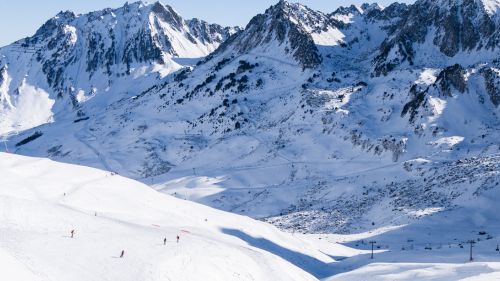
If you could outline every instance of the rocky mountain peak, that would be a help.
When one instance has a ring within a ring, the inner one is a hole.
[[[374,10],[379,11],[383,10],[384,8],[377,3],[364,3],[360,5],[341,6],[335,10],[332,14],[333,15],[359,15],[368,13],[374,11]]]
[[[312,32],[320,30],[325,28],[330,23],[327,16],[321,12],[313,10],[299,3],[292,3],[285,1],[281,1],[274,6],[270,7],[265,13],[266,15],[270,15],[274,18],[286,21],[290,21],[299,26],[308,32]]]
[[[144,84],[153,84],[170,73],[181,68],[184,61],[188,64],[201,57],[205,57],[212,52],[236,30],[198,20],[194,21],[186,21],[171,7],[158,2],[149,4],[141,1],[132,3],[125,3],[122,7],[91,12],[86,14],[76,14],[70,11],[61,12],[42,25],[32,37],[26,38],[0,49],[0,69],[5,69],[3,76],[9,78],[10,84],[0,82],[4,86],[1,90],[3,96],[11,96],[14,103],[23,85],[35,85],[47,93],[49,97],[58,101],[55,105],[70,109],[80,110],[81,104],[91,99],[98,93],[115,91],[121,93],[125,91],[115,89],[122,87],[120,80],[147,80]],[[8,69],[2,67],[7,65],[17,65]]]
[[[364,3],[360,6],[360,10],[364,13],[368,13],[374,11],[380,11],[384,9],[382,6],[377,3]]]
[[[352,5],[348,6],[341,6],[335,10],[332,14],[335,15],[342,15],[357,14],[361,14],[362,12],[362,11],[359,6],[355,5]]]
[[[153,13],[163,21],[169,24],[173,27],[179,29],[184,25],[184,21],[183,19],[171,6],[165,5],[160,2],[155,2],[151,7],[151,12]]]
[[[484,50],[492,52],[500,47],[500,40],[499,23],[490,12],[495,5],[488,0],[441,0],[437,1],[431,0],[420,0],[411,5],[404,20],[398,25],[382,45],[380,49],[380,53],[375,60],[375,75],[386,74],[401,64],[413,65],[418,60],[416,51],[417,45],[434,45],[440,52],[434,56],[442,55],[449,58],[459,54],[477,50]],[[422,58],[422,60],[429,60],[429,58]]]
[[[68,20],[72,20],[76,18],[76,14],[74,12],[67,10],[65,11],[61,11],[54,17],[55,19]]]
[[[270,7],[263,13],[252,18],[246,27],[245,30],[221,46],[217,53],[222,52],[228,49],[233,49],[241,53],[249,52],[256,49],[264,50],[274,46],[274,42],[281,47],[286,54],[291,54],[296,61],[304,68],[312,68],[320,64],[322,60],[318,50],[311,35],[315,30],[325,29],[329,20],[327,16],[320,12],[314,11],[300,4],[292,3],[285,1],[280,1],[275,5]]]
[[[242,30],[240,27],[224,27],[218,24],[211,24],[203,20],[195,18],[186,21],[192,35],[197,38],[202,42],[206,44],[221,44],[225,41],[232,35]]]

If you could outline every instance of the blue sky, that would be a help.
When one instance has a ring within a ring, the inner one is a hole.
[[[123,5],[127,1],[123,0],[0,0],[0,47],[17,40],[31,35],[47,20],[62,10],[70,10],[79,13],[83,13],[91,11],[98,10],[108,7],[118,7]],[[236,25],[245,26],[248,21],[255,15],[262,12],[268,7],[277,2],[277,0],[161,0],[161,2],[172,6],[185,18],[190,18],[195,17],[224,25]],[[367,1],[357,0],[291,0],[291,2],[300,2],[314,9],[326,12],[330,12],[334,10],[339,6],[344,6],[352,4],[359,4]],[[396,0],[382,0],[377,2],[383,5],[388,5]],[[399,2],[403,2],[410,3],[415,1],[409,0],[399,0]]]

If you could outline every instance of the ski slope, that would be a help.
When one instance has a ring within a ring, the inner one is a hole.
[[[407,225],[396,225],[389,227],[375,227],[370,231],[346,235],[283,233],[273,226],[250,218],[217,210],[186,200],[182,200],[160,193],[141,183],[107,172],[91,168],[59,163],[44,158],[31,158],[0,152],[0,265],[0,280],[32,281],[83,280],[177,280],[322,280],[329,281],[350,280],[421,280],[498,280],[500,276],[500,252],[494,250],[500,240],[500,227],[497,222],[497,203],[500,197],[496,189],[488,190],[481,198],[449,211],[432,213]],[[474,262],[468,262],[469,249],[466,241],[476,240],[473,248]],[[376,241],[375,258],[370,260],[370,241]],[[366,214],[374,219],[382,214]],[[71,230],[76,230],[72,239]]]
[[[89,168],[57,163],[46,159],[30,158],[1,153],[0,158],[0,263],[3,269],[0,273],[0,280],[86,280],[291,280],[318,280],[295,265],[301,264],[311,269],[312,261],[332,262],[333,259],[309,246],[304,246],[300,239],[281,232],[272,226],[248,218],[219,211],[200,205],[161,194],[140,183],[106,172]],[[75,229],[75,238],[70,238],[70,232]],[[118,258],[123,249],[125,253],[124,258]],[[179,244],[175,241],[178,234],[180,238]],[[164,237],[168,242],[163,245]]]

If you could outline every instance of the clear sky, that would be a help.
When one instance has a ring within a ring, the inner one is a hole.
[[[84,13],[110,7],[114,8],[122,6],[127,0],[0,0],[0,47],[17,40],[31,35],[47,20],[62,10],[69,10],[79,13]],[[223,25],[234,25],[245,26],[253,16],[264,11],[268,7],[276,3],[279,0],[161,0],[162,3],[169,4],[181,14],[185,19],[195,17]],[[359,4],[368,1],[356,0],[292,0],[289,2],[299,2],[304,4],[311,8],[325,12],[332,12],[339,6],[344,6],[352,4]],[[377,2],[382,5],[387,5],[397,0],[381,0]],[[400,0],[398,2],[414,3],[414,0]],[[132,0],[128,2],[136,2]]]

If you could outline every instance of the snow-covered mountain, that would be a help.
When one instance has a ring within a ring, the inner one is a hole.
[[[321,64],[321,59],[311,33],[320,33],[324,30],[329,30],[331,26],[327,17],[321,13],[313,11],[302,5],[298,4],[290,4],[284,1],[280,1],[277,5],[270,7],[264,14],[254,17],[247,26],[242,34],[229,41],[220,48],[217,53],[228,51],[238,54],[244,54],[249,52],[267,54],[270,56],[276,54],[278,58],[285,56],[295,59],[303,68],[311,68]]]
[[[487,60],[497,59],[500,45],[500,20],[497,9],[500,3],[496,0],[446,0],[430,1],[418,1],[406,11],[405,17],[380,47],[380,53],[375,60],[375,71],[377,75],[384,74],[396,68],[412,66],[421,67],[440,67],[444,64],[460,63],[469,65],[481,63]]]
[[[342,7],[329,14],[312,10],[302,5],[281,1],[253,18],[243,31],[235,33],[195,66],[188,66],[166,76],[152,87],[143,87],[143,77],[114,100],[102,95],[103,102],[93,99],[78,106],[84,116],[62,115],[52,123],[28,130],[9,138],[8,147],[15,153],[39,156],[106,169],[140,180],[163,192],[226,210],[267,220],[285,229],[306,232],[355,232],[379,227],[412,223],[435,212],[452,210],[467,200],[480,200],[486,191],[498,191],[500,164],[498,156],[500,86],[500,43],[496,38],[499,14],[497,1],[447,0],[432,1],[420,0],[411,5],[395,3],[384,8],[376,4]]]
[[[66,116],[70,114],[83,119],[87,113],[80,109],[82,104],[97,96],[105,96],[100,99],[101,107],[116,100],[127,97],[161,82],[166,75],[209,54],[238,29],[223,27],[197,19],[185,20],[171,7],[157,2],[151,4],[136,2],[117,9],[107,9],[82,15],[77,15],[69,11],[61,12],[44,24],[33,36],[18,41],[0,49],[0,115],[2,119],[0,126],[0,132],[4,133],[9,131],[30,128],[57,119],[56,115],[63,111]]]

